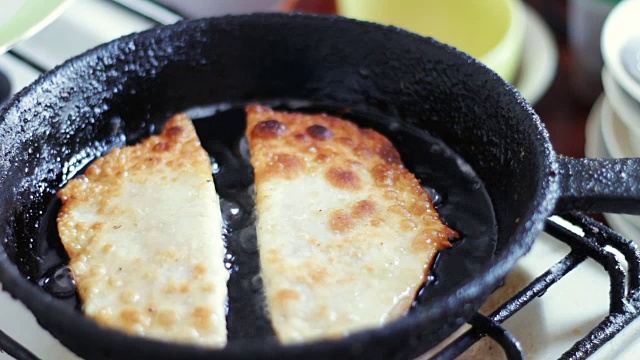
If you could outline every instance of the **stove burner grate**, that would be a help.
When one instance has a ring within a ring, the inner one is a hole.
[[[435,355],[432,359],[439,360],[456,358],[478,341],[487,336],[496,341],[503,349],[508,359],[524,359],[522,349],[517,339],[500,325],[537,297],[542,295],[552,286],[590,257],[600,264],[610,277],[610,297],[609,314],[583,338],[578,341],[562,355],[560,359],[586,359],[640,315],[640,252],[634,242],[626,239],[601,223],[579,213],[571,213],[562,216],[566,220],[582,229],[585,235],[581,236],[551,220],[547,220],[545,232],[570,246],[571,251],[563,258],[489,315],[477,314],[469,320],[471,328]],[[0,330],[0,350],[19,360],[39,360],[34,354]],[[626,273],[621,263],[607,247],[613,248],[623,255],[628,265]]]
[[[601,265],[610,277],[610,297],[609,314],[583,338],[578,341],[562,355],[560,359],[586,359],[640,315],[640,253],[635,243],[623,237],[604,225],[580,213],[563,214],[563,218],[584,231],[585,235],[581,236],[550,220],[546,222],[545,232],[570,246],[572,251],[488,316],[478,313],[468,322],[472,327],[434,356],[434,360],[452,359],[460,355],[483,337],[488,336],[498,343],[503,349],[508,359],[523,359],[523,353],[518,340],[500,325],[534,299],[543,294],[553,285],[587,259],[592,258]],[[623,255],[628,265],[626,274],[620,261],[606,247],[614,248]]]

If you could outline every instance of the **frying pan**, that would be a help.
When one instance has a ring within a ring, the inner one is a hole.
[[[529,250],[545,219],[554,212],[576,209],[585,211],[640,213],[640,174],[637,159],[603,160],[566,158],[555,154],[539,118],[513,87],[472,58],[430,38],[424,38],[399,29],[328,16],[280,14],[254,14],[183,22],[127,36],[84,53],[46,74],[15,96],[0,112],[0,239],[0,278],[3,288],[26,305],[42,326],[78,355],[93,359],[122,358],[176,359],[323,358],[407,358],[419,355],[445,338],[472,316],[522,255]],[[244,343],[214,350],[138,338],[103,328],[42,290],[31,276],[38,262],[34,241],[47,199],[79,165],[77,155],[91,150],[94,157],[118,144],[111,142],[117,124],[123,124],[125,133],[136,133],[180,110],[213,103],[267,101],[275,99],[297,99],[320,105],[363,112],[419,128],[442,140],[471,166],[484,185],[493,205],[497,229],[495,249],[482,267],[418,305],[409,315],[380,329],[360,332],[346,338],[285,347],[269,342]]]

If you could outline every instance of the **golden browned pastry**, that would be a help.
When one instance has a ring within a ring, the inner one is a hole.
[[[103,325],[123,330],[129,333],[160,339],[218,347],[226,345],[225,309],[228,273],[223,264],[224,248],[222,239],[220,208],[212,177],[209,157],[200,144],[191,120],[184,115],[177,115],[168,121],[161,135],[153,136],[136,145],[115,149],[89,166],[83,176],[70,180],[58,194],[63,204],[57,219],[60,238],[70,258],[70,264],[85,313]]]
[[[354,331],[382,325],[404,314],[410,306],[437,252],[449,246],[449,238],[457,234],[442,223],[428,195],[414,176],[404,167],[397,151],[387,138],[371,129],[362,129],[352,123],[332,116],[277,112],[263,106],[247,106],[247,135],[255,177],[257,212],[257,231],[262,273],[268,308],[277,337],[285,343],[344,336]]]

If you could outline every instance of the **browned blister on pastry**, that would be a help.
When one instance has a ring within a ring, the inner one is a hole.
[[[255,178],[258,223],[257,231],[262,273],[268,307],[275,331],[280,340],[286,343],[322,338],[340,337],[355,331],[382,325],[404,314],[410,306],[437,252],[449,246],[449,239],[457,234],[442,223],[428,195],[413,174],[403,165],[399,153],[387,138],[373,130],[360,128],[351,122],[323,114],[313,115],[272,111],[269,107],[253,105],[247,107],[247,134]]]

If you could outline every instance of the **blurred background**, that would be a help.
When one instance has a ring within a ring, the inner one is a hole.
[[[298,12],[334,14],[401,27],[445,42],[473,55],[517,88],[532,105],[546,126],[556,151],[561,154],[576,157],[640,157],[640,0],[301,0],[0,0],[0,104],[39,76],[67,59],[88,49],[123,35],[186,19],[251,12]],[[601,312],[598,300],[574,306],[567,299],[567,293],[579,294],[578,299],[596,298],[590,288],[575,288],[555,294],[551,290],[537,307],[525,309],[532,315],[516,319],[510,329],[523,343],[529,355],[539,359],[554,358],[593,327],[593,321],[585,323],[583,314],[595,306],[595,313]],[[0,326],[36,353],[45,354],[47,359],[71,359],[76,358],[40,329],[27,311],[4,294],[0,294]],[[608,224],[628,238],[640,240],[640,218],[626,215],[605,214]],[[527,281],[542,258],[554,251],[539,240],[532,251],[521,263],[527,266],[513,272]],[[576,321],[557,326],[558,319],[575,313]],[[582,283],[597,283],[598,274],[585,273]],[[532,322],[541,328],[537,335],[530,331]],[[546,319],[556,321],[556,327],[545,327]],[[636,340],[630,349],[640,348],[640,342]],[[602,279],[605,291],[609,280]],[[9,358],[0,351],[0,359]],[[538,315],[544,306],[545,316]]]
[[[584,156],[586,142],[585,127],[589,112],[602,90],[602,64],[600,37],[604,21],[610,12],[619,2],[615,0],[371,0],[79,0],[3,0],[0,15],[0,53],[11,50],[0,62],[0,82],[6,95],[25,85],[25,81],[10,81],[13,90],[6,90],[7,78],[13,76],[6,63],[19,58],[36,66],[36,71],[47,70],[68,58],[98,44],[127,33],[141,30],[163,23],[171,23],[183,18],[193,18],[260,11],[297,11],[313,13],[338,13],[345,16],[399,26],[453,45],[475,56],[517,87],[536,110],[546,124],[556,149],[559,153],[571,156]],[[130,8],[149,17],[145,19],[131,13]]]

